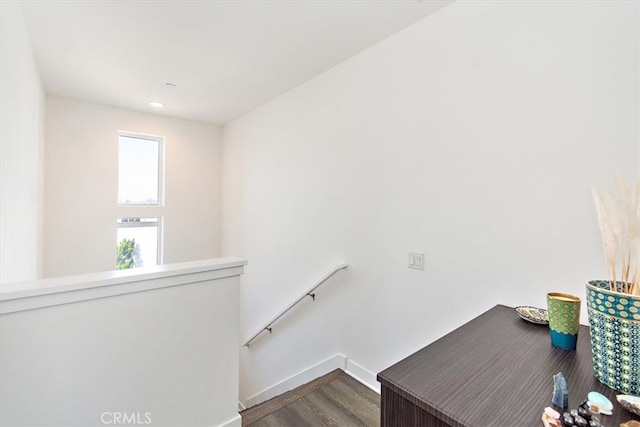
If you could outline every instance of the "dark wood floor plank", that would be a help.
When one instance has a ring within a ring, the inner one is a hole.
[[[371,404],[377,406],[380,404],[380,395],[375,392],[366,386],[362,384],[349,375],[344,374],[322,388],[334,391],[337,395],[346,397],[347,399],[350,394],[356,393],[361,400],[368,401],[362,403],[366,405]]]
[[[307,410],[300,402],[302,398],[297,401],[290,404],[267,416],[253,424],[250,427],[311,427],[327,425],[325,419],[314,412]],[[266,424],[261,424],[262,422],[266,422]]]
[[[380,425],[380,396],[348,375],[343,375],[321,388],[318,392],[326,393],[328,397],[332,399],[346,411],[352,414],[368,426]]]
[[[357,427],[364,426],[368,427],[380,425],[380,396],[342,371],[337,370],[308,384],[248,410],[242,412],[242,427],[283,427],[350,426]]]
[[[351,413],[345,410],[343,406],[339,404],[333,399],[320,389],[304,397],[301,401],[307,405],[307,407],[319,414],[326,421],[320,425],[329,426],[341,426],[366,427],[366,425],[358,418]]]
[[[264,417],[250,424],[251,427],[282,427],[284,422],[280,417],[277,411]],[[245,424],[242,425],[245,426]]]
[[[314,391],[329,383],[344,373],[341,369],[337,369],[323,376],[283,394],[260,404],[245,410],[241,412],[243,426],[247,426],[264,417],[280,409],[313,391]]]

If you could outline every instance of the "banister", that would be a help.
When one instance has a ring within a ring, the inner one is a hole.
[[[248,347],[250,343],[254,340],[261,334],[266,331],[272,332],[271,326],[285,314],[308,296],[312,298],[315,302],[315,294],[312,292],[320,286],[336,273],[340,270],[348,268],[346,263],[343,263],[336,266],[327,273],[303,294],[275,316],[262,328],[242,345]]]

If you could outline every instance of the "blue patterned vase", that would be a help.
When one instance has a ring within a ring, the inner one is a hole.
[[[639,396],[640,392],[640,297],[619,292],[622,288],[622,283],[618,281],[616,292],[609,290],[609,281],[596,280],[588,282],[586,286],[588,314],[590,327],[590,335],[594,372],[596,379],[613,389],[625,394]]]

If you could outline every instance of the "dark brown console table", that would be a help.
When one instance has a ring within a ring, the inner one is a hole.
[[[606,427],[618,427],[621,422],[639,418],[620,406],[615,397],[618,393],[598,382],[593,376],[588,327],[580,326],[577,351],[564,351],[551,345],[547,326],[533,324],[522,320],[512,308],[498,305],[440,339],[378,374],[378,381],[382,384],[381,409],[382,426],[473,426],[477,427],[500,426],[542,426],[541,416],[545,406],[551,406],[552,376],[561,371],[569,381],[569,406],[574,409],[585,399],[589,391],[596,390],[608,397],[614,404],[613,416],[599,416]]]

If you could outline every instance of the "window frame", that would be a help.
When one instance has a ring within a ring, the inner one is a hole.
[[[157,229],[156,240],[157,238],[156,247],[156,267],[163,264],[163,216],[124,216],[122,217],[118,217],[116,221],[116,248],[120,244],[117,237],[119,228],[137,228],[156,227]],[[136,220],[136,219],[140,221],[122,221],[125,220]],[[141,221],[139,220],[156,220],[154,221]],[[143,268],[148,267],[155,267],[153,266],[143,266]],[[117,258],[116,260],[116,268],[117,266]]]
[[[124,131],[120,130],[118,133],[117,144],[118,142],[118,187],[116,197],[116,205],[119,207],[125,207],[129,206],[134,207],[146,206],[153,207],[163,207],[165,204],[165,193],[164,189],[165,185],[165,138],[159,135],[147,134],[138,132]],[[120,187],[120,138],[123,137],[158,142],[158,175],[157,179],[158,188],[157,203],[152,204],[148,203],[120,203],[119,197]]]

